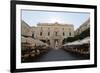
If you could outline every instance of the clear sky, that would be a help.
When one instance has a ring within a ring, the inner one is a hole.
[[[76,12],[60,12],[46,11],[41,11],[27,10],[22,10],[22,11],[21,15],[22,13],[21,17],[22,15],[22,20],[24,20],[27,24],[31,26],[35,26],[39,23],[53,23],[57,22],[60,23],[73,24],[75,29],[77,28],[89,18],[90,14],[89,13],[85,13],[81,12],[82,13]]]

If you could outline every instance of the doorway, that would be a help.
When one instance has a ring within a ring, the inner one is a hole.
[[[60,40],[56,39],[54,41],[54,48],[57,49],[59,48],[59,41]]]

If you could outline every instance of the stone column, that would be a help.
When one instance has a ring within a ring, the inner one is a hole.
[[[50,47],[53,48],[54,48],[54,44],[55,44],[53,39],[50,39]]]
[[[59,49],[62,45],[62,43],[63,39],[60,39],[59,42]]]

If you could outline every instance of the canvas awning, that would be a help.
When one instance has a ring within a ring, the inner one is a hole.
[[[66,44],[69,45],[79,45],[83,44],[79,41],[75,41],[71,43]]]
[[[22,36],[21,39],[22,44],[23,43],[27,43],[34,44],[37,46],[43,46],[41,45],[49,46],[47,44],[42,42],[42,41],[35,39],[34,39],[30,37],[25,38],[25,37]]]
[[[72,45],[81,45],[82,43],[78,40],[76,41],[64,44],[63,46]]]
[[[26,38],[22,36],[21,37],[21,41],[22,43],[26,43]]]
[[[90,37],[86,37],[88,38],[84,38],[83,40],[79,41],[84,44],[89,43],[90,43]]]

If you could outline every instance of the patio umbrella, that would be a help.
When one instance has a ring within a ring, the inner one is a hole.
[[[75,41],[67,44],[68,45],[82,45],[82,43],[78,40],[79,41]]]
[[[26,38],[22,36],[21,37],[21,42],[24,43],[26,42]]]
[[[76,41],[64,44],[63,46],[72,45],[81,45],[82,43],[78,40]]]

